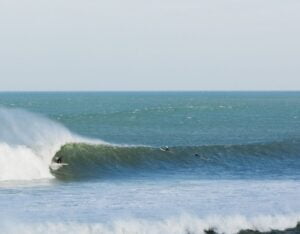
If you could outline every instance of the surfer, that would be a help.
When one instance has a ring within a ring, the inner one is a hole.
[[[55,162],[59,164],[62,163],[62,157],[55,157]]]

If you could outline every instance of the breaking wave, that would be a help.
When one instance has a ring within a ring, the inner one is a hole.
[[[138,146],[123,146],[109,144],[99,140],[91,140],[74,134],[62,125],[40,115],[17,109],[0,108],[0,181],[9,180],[28,180],[49,178],[68,179],[103,178],[115,176],[130,177],[143,174],[168,175],[175,173],[191,174],[205,178],[242,178],[246,177],[253,178],[257,175],[260,179],[266,177],[289,178],[300,178],[300,144],[299,140],[238,145],[221,145],[177,146],[171,147],[167,150],[156,147]],[[55,162],[58,157],[62,162],[61,166]]]
[[[154,221],[137,219],[132,219],[115,221],[107,224],[101,223],[54,223],[49,222],[40,224],[25,224],[17,223],[19,225],[7,223],[2,226],[1,230],[7,234],[24,233],[38,234],[41,233],[46,234],[50,233],[63,234],[69,233],[76,234],[94,234],[98,233],[109,234],[130,234],[134,233],[153,234],[167,233],[178,234],[211,234],[215,233],[230,234],[240,233],[245,234],[275,233],[280,234],[286,233],[293,234],[299,233],[300,227],[296,222],[300,219],[300,215],[294,215],[262,216],[258,216],[254,218],[247,218],[243,216],[230,216],[226,217],[216,216],[205,218],[200,218],[189,215],[183,215],[181,216],[158,221]]]
[[[54,176],[50,173],[49,168],[53,155],[60,149],[60,147],[68,142],[83,142],[87,140],[72,133],[62,125],[37,114],[31,113],[25,110],[17,109],[0,108],[0,181],[11,180],[28,180],[50,178]]]

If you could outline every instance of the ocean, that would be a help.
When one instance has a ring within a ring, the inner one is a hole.
[[[234,234],[244,230],[256,230],[262,232],[294,228],[300,220],[300,92],[0,92],[0,233],[83,233],[154,234],[158,233],[195,234],[213,231],[217,233]]]

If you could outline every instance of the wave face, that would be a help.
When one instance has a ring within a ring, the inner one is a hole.
[[[201,178],[220,178],[224,179],[241,178],[281,178],[298,178],[300,175],[299,171],[300,165],[299,155],[300,149],[300,144],[296,141],[285,141],[283,142],[278,142],[238,145],[219,145],[170,147],[168,151],[153,147],[137,146],[134,147],[79,143],[70,143],[62,146],[53,159],[59,158],[67,165],[51,171],[57,178],[66,179],[98,178],[115,177],[121,176],[132,177],[146,175],[168,176],[174,174],[192,175]]]
[[[53,156],[62,145],[68,142],[73,142],[80,141],[80,137],[76,136],[63,126],[42,116],[19,109],[14,109],[0,108],[0,181],[11,180],[29,180],[36,179],[53,178],[53,176],[48,169]]]

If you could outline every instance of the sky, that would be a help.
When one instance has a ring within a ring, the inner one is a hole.
[[[97,90],[101,91],[116,90],[300,90],[300,0],[118,0],[0,0],[0,91],[30,91]]]

